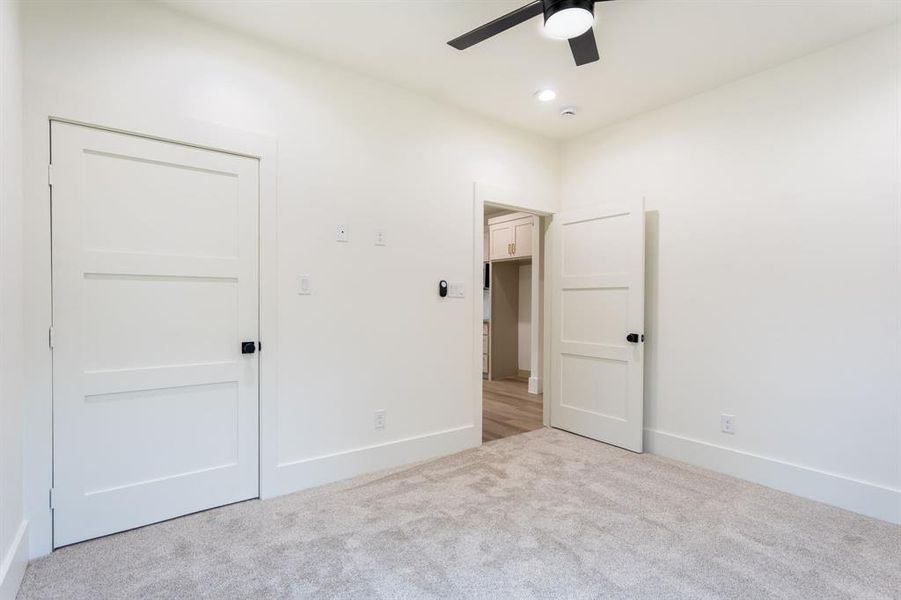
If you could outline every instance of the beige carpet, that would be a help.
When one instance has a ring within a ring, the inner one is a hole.
[[[898,598],[901,594],[901,527],[857,515],[651,455],[637,455],[558,431],[542,429],[404,470],[357,479],[264,502],[247,502],[66,548],[30,565],[19,598],[753,598]]]

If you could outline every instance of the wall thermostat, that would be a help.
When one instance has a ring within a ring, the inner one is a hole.
[[[443,298],[447,296],[448,292],[448,284],[446,280],[441,280],[439,283],[439,296]]]

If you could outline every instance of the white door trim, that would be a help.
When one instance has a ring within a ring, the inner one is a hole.
[[[486,203],[513,211],[526,213],[540,217],[547,217],[554,214],[517,204],[523,200],[512,191],[481,183],[475,181],[473,197],[473,274],[472,282],[474,319],[473,324],[473,385],[475,436],[474,445],[481,445],[483,400],[482,393],[482,322],[483,300],[481,292],[484,280],[484,208]],[[547,265],[547,251],[542,256],[541,249],[547,241],[546,220],[537,219],[540,227],[533,227],[532,234],[533,259],[532,264],[532,314],[531,331],[532,339],[539,339],[539,344],[532,344],[530,361],[533,373],[541,370],[541,380],[536,383],[537,393],[543,393],[543,424],[548,427],[550,420],[548,386],[542,383],[547,380],[548,370],[543,357],[549,356],[549,346],[550,336],[546,335],[550,303],[543,302],[544,286],[540,278]]]
[[[52,486],[52,356],[46,340],[52,316],[50,233],[50,212],[51,190],[45,179],[50,158],[50,125],[54,121],[78,125],[259,159],[259,244],[260,340],[264,343],[260,356],[260,445],[259,486],[261,499],[275,495],[277,399],[277,250],[277,140],[272,136],[238,130],[206,122],[170,117],[160,120],[144,117],[129,116],[120,122],[71,116],[50,110],[43,114],[43,155],[47,162],[38,169],[29,169],[25,177],[42,177],[40,184],[35,180],[24,189],[43,191],[30,194],[25,201],[41,204],[30,215],[40,214],[27,231],[38,235],[26,235],[27,267],[40,275],[28,290],[29,295],[43,303],[34,309],[42,318],[26,321],[27,337],[44,341],[26,346],[26,368],[48,385],[31,391],[28,397],[25,482],[31,558],[47,554],[52,550],[52,512],[49,506],[49,491]]]

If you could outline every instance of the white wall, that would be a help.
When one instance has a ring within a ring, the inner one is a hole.
[[[23,248],[21,101],[22,97],[20,26],[19,7],[17,3],[4,0],[0,4],[0,600],[13,599],[24,571],[27,548],[26,522],[23,507],[23,413],[22,408],[23,284],[22,280]]]
[[[477,301],[439,301],[434,290],[439,279],[472,281],[473,181],[514,191],[525,209],[556,210],[556,144],[506,129],[394,87],[231,34],[149,4],[32,2],[24,10],[26,261],[27,498],[33,554],[49,551],[49,369],[46,330],[50,319],[46,188],[49,114],[115,126],[197,120],[278,137],[278,461],[282,491],[477,443],[470,381],[459,378],[476,364],[472,334]],[[898,121],[898,62],[894,30],[877,33],[601,131],[564,147],[563,199],[565,208],[644,194],[650,211],[647,411],[650,446],[658,451],[892,519],[897,512],[899,474],[899,344]],[[738,433],[731,437],[718,433],[720,412],[736,414]],[[313,296],[295,295],[298,273],[313,275]],[[370,241],[376,227],[387,231],[388,246],[376,249]],[[350,244],[333,242],[338,222],[350,227]],[[375,409],[387,409],[385,432],[372,429]],[[771,465],[789,463],[784,480],[773,480]]]
[[[531,264],[520,264],[518,270],[518,313],[517,317],[518,343],[518,369],[526,371],[531,371]]]
[[[564,146],[561,201],[564,209],[644,195],[648,214],[648,277],[645,426],[651,450],[893,521],[901,521],[901,265],[899,261],[899,200],[901,196],[899,116],[901,61],[899,26],[890,27],[608,128]],[[720,433],[720,413],[736,415],[736,435]]]
[[[117,3],[35,2],[25,8],[26,190],[28,201],[28,275],[29,381],[35,382],[29,396],[29,464],[35,484],[29,486],[29,505],[37,507],[32,523],[34,553],[48,551],[49,525],[44,507],[49,479],[49,373],[44,339],[49,319],[46,178],[49,114],[127,128],[151,121],[197,120],[278,137],[278,473],[277,492],[478,444],[473,382],[459,376],[473,371],[475,306],[473,282],[473,182],[521,192],[524,203],[538,210],[556,209],[556,144],[489,123],[405,91],[217,29],[152,4]],[[467,281],[466,300],[440,300],[436,294],[439,279]],[[303,273],[312,275],[313,296],[296,295],[296,276]],[[387,429],[375,431],[373,412],[387,409]],[[335,243],[335,227],[349,226],[350,244]],[[375,228],[386,230],[387,247],[373,246]]]

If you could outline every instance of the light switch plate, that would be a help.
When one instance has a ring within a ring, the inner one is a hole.
[[[452,298],[465,298],[464,286],[464,282],[448,282],[448,296]]]
[[[298,295],[312,295],[312,283],[310,275],[298,275]]]

